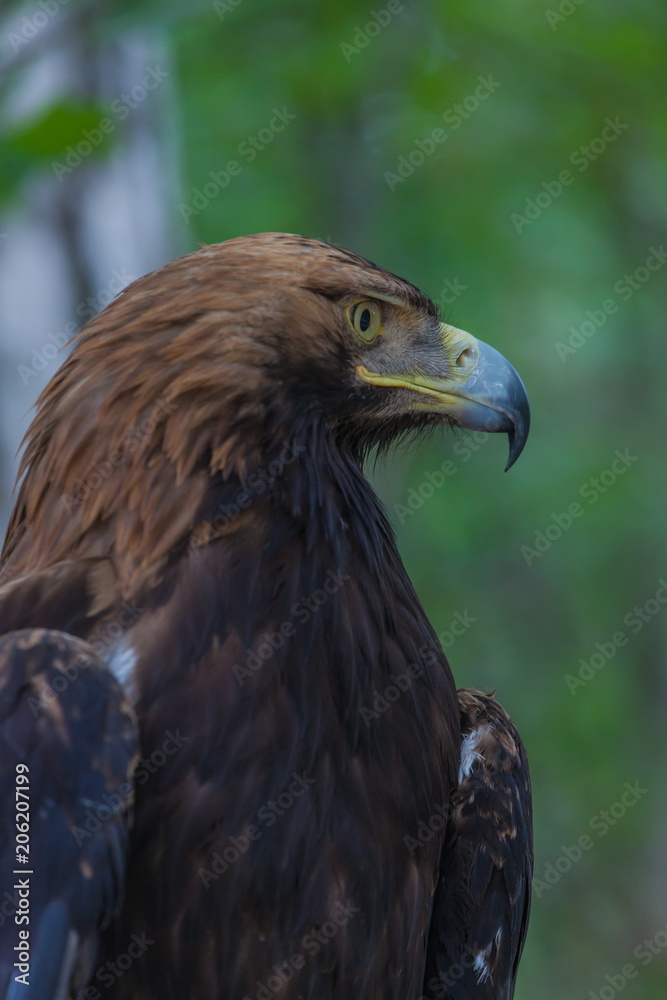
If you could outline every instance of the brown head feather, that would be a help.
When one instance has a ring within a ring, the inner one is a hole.
[[[64,558],[113,557],[123,592],[159,569],[172,548],[189,537],[212,474],[243,477],[271,456],[271,446],[286,442],[294,428],[285,383],[299,383],[304,420],[315,397],[326,398],[318,379],[329,376],[331,391],[340,394],[343,350],[338,332],[343,314],[336,300],[375,292],[400,299],[419,316],[436,317],[434,305],[415,287],[351,253],[314,240],[283,234],[262,234],[205,247],[139,279],[82,329],[67,360],[39,397],[36,416],[28,432],[19,475],[24,475],[3,554],[18,574],[45,567]]]

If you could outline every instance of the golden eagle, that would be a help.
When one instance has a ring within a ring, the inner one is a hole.
[[[495,349],[441,321],[434,303],[410,283],[341,248],[293,235],[264,233],[206,247],[136,281],[81,331],[71,353],[40,398],[24,451],[18,496],[4,545],[0,594],[0,752],[1,812],[0,994],[10,1000],[272,1000],[417,1000],[421,997],[511,998],[528,917],[532,863],[530,787],[525,753],[511,721],[491,696],[455,689],[447,661],[402,565],[386,514],[361,470],[366,455],[405,434],[448,424],[508,433],[511,465],[523,448],[530,424],[527,397],[517,373]]]

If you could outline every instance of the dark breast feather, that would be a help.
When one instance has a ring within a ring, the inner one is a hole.
[[[446,661],[400,562],[390,531],[362,474],[341,469],[335,480],[323,470],[317,494],[299,491],[303,516],[296,518],[289,507],[292,497],[261,496],[216,539],[189,549],[151,593],[137,595],[137,604],[152,607],[133,627],[132,644],[138,658],[135,680],[144,759],[150,756],[178,728],[182,743],[153,776],[138,786],[127,901],[120,919],[105,937],[102,957],[111,959],[133,931],[157,942],[114,988],[116,997],[255,997],[259,987],[294,954],[303,955],[303,965],[281,989],[282,998],[355,996],[359,1000],[402,1000],[421,991],[426,939],[442,843],[441,835],[414,861],[404,843],[405,832],[431,813],[433,801],[446,803],[455,781],[459,742],[455,692]],[[377,713],[377,697],[413,664],[419,668],[397,701]],[[338,916],[343,922],[330,940],[316,946],[311,936]],[[287,622],[294,628],[275,649],[266,646]],[[291,805],[270,819],[267,812],[282,794]],[[359,516],[349,518],[349,495],[363,489],[356,503]],[[308,604],[318,592],[322,603]]]

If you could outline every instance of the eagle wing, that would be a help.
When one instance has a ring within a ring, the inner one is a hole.
[[[39,628],[13,630],[0,638],[0,882],[5,889],[0,916],[5,932],[0,937],[0,996],[11,1000],[28,994],[33,1000],[61,1000],[87,983],[95,967],[97,933],[107,925],[121,900],[133,793],[132,774],[136,763],[137,735],[133,714],[118,683],[88,643],[67,633]],[[0,600],[0,620],[5,621],[4,608]],[[29,966],[28,978],[16,979]],[[20,961],[29,954],[29,963]]]
[[[424,992],[427,997],[458,1000],[511,1000],[528,923],[533,862],[531,790],[526,752],[511,719],[493,697],[466,688],[458,692],[462,741],[459,783],[452,796],[448,839],[444,850],[431,927]]]

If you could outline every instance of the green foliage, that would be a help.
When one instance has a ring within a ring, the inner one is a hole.
[[[53,161],[61,161],[68,147],[81,141],[85,131],[95,129],[104,115],[104,109],[91,102],[62,101],[52,105],[28,121],[23,122],[5,130],[2,142],[2,157],[0,161],[0,202],[14,197],[21,182],[28,174],[50,168]],[[111,142],[91,151],[95,156],[108,155],[111,147]]]

